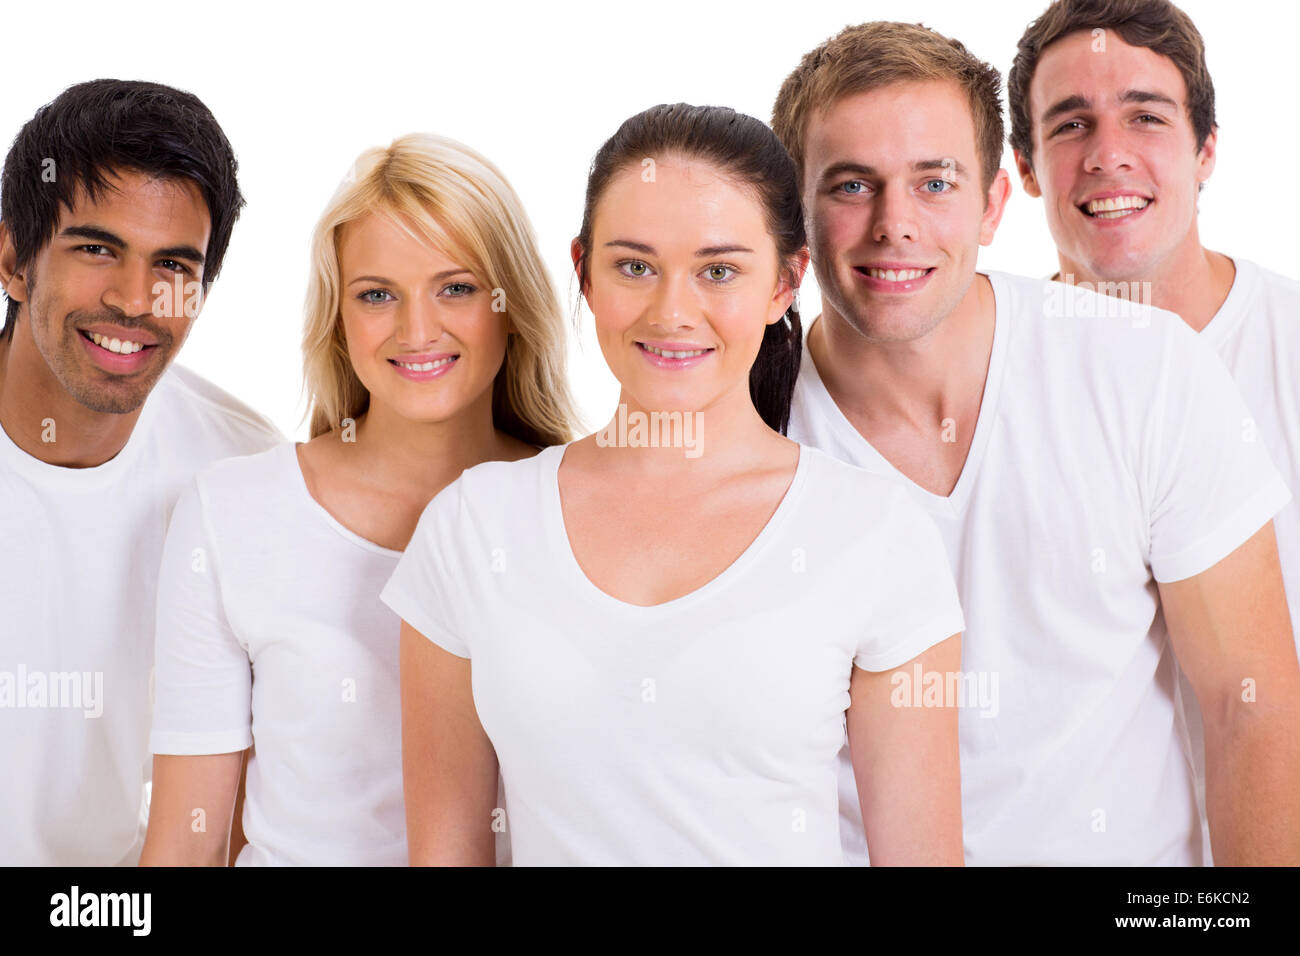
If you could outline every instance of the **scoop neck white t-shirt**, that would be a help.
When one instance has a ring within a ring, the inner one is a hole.
[[[366,540],[343,525],[311,496],[302,474],[295,446],[287,443],[262,454],[223,461],[202,472],[178,502],[164,549],[158,599],[156,703],[149,748],[155,753],[196,755],[234,752],[256,744],[248,763],[243,822],[246,843],[236,865],[405,865],[407,861],[401,770],[398,658],[399,620],[378,598],[402,553]]]
[[[143,846],[151,763],[148,746],[156,584],[167,523],[175,500],[197,471],[217,459],[260,451],[285,440],[269,421],[191,371],[172,364],[146,399],[127,443],[115,457],[94,468],[68,468],[48,464],[23,452],[0,428],[0,631],[0,762],[6,779],[0,789],[0,862],[9,865],[135,865]]]
[[[833,403],[806,348],[791,412],[790,436],[898,483],[936,520],[954,571],[968,626],[963,641],[963,672],[997,681],[997,707],[963,708],[960,714],[965,849],[968,864],[1198,864],[1202,858],[1188,738],[1177,700],[1174,660],[1155,585],[1203,572],[1234,550],[1283,508],[1291,496],[1261,441],[1250,440],[1242,422],[1250,416],[1222,361],[1173,313],[1137,306],[1118,311],[1093,292],[1042,280],[989,272],[997,313],[989,369],[970,453],[952,495],[936,496],[909,480],[872,447]],[[865,862],[865,848],[846,754],[840,757],[845,849],[853,863]]]
[[[876,671],[901,665],[964,627],[939,535],[929,520],[894,485],[803,447],[793,480],[767,524],[738,558],[714,579],[687,595],[652,607],[627,604],[593,585],[575,559],[564,525],[557,471],[567,446],[561,444],[517,463],[488,463],[471,468],[430,503],[382,599],[417,630],[451,653],[471,659],[474,704],[501,767],[515,865],[843,864],[837,819],[836,756],[843,745],[852,665]]]

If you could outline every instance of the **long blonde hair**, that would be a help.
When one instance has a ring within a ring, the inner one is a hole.
[[[358,418],[369,406],[369,394],[351,366],[341,318],[338,240],[342,226],[375,211],[391,214],[399,224],[413,223],[427,240],[463,260],[463,264],[503,298],[513,334],[508,336],[505,359],[493,385],[493,421],[497,428],[527,443],[546,446],[568,442],[580,425],[565,373],[566,329],[558,297],[538,252],[533,229],[514,190],[495,166],[468,146],[441,136],[416,133],[397,138],[389,147],[364,151],[324,211],[312,236],[312,272],[306,301],[303,343],[304,389],[309,398],[310,434],[313,438],[340,426],[345,418]]]

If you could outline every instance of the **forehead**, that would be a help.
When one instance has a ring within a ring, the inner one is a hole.
[[[974,123],[967,95],[953,82],[938,80],[897,82],[866,92],[846,95],[810,117],[805,138],[805,164],[811,173],[832,164],[849,161],[882,168],[895,164],[908,164],[951,156],[973,164],[977,149]]]
[[[1182,75],[1172,60],[1147,48],[1130,45],[1114,30],[1106,30],[1094,35],[1094,31],[1078,31],[1052,43],[1042,51],[1030,85],[1030,110],[1035,116],[1066,97],[1083,96],[1095,107],[1113,105],[1126,90],[1139,90],[1163,94],[1181,104],[1185,101],[1186,90]]]
[[[203,250],[206,246],[211,224],[207,206],[197,185],[188,179],[161,179],[134,171],[117,171],[106,176],[107,184],[93,199],[82,186],[74,194],[71,207],[62,209],[58,227],[93,224],[114,232],[133,246],[162,247],[186,243]]]
[[[685,245],[698,246],[697,237],[709,234],[721,238],[741,232],[766,232],[766,216],[758,190],[727,174],[717,166],[707,161],[670,155],[651,158],[652,167],[643,161],[620,170],[611,178],[598,203],[592,225],[593,235],[607,241],[612,238],[636,238],[628,230],[660,236],[663,243],[675,238]]]
[[[409,269],[413,271],[438,271],[466,266],[425,233],[409,216],[385,210],[375,210],[342,224],[337,245],[341,268],[345,271],[370,271],[374,269],[394,273]]]

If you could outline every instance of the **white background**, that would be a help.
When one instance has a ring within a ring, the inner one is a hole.
[[[526,205],[568,315],[576,305],[567,248],[580,223],[586,172],[594,152],[625,118],[653,104],[678,101],[729,106],[767,120],[780,83],[804,53],[845,25],[875,19],[916,20],[956,38],[1007,75],[1022,29],[1046,7],[1048,0],[854,0],[850,2],[611,2],[570,4],[350,2],[285,5],[269,2],[174,4],[128,0],[112,3],[11,4],[4,7],[0,140],[7,144],[38,107],[75,82],[100,77],[154,80],[190,90],[210,106],[237,151],[247,206],[236,228],[226,262],[179,360],[271,417],[287,435],[303,438],[300,339],[310,237],[317,217],[357,153],[411,131],[438,132],[474,146],[504,170]],[[1184,0],[1205,39],[1220,123],[1219,164],[1201,200],[1201,235],[1208,247],[1298,276],[1297,190],[1289,165],[1300,155],[1300,126],[1294,114],[1298,5],[1251,1]],[[1056,260],[1039,202],[1024,195],[1014,174],[1015,190],[994,245],[981,251],[981,267],[1033,274],[1050,273]],[[592,428],[606,421],[618,395],[582,309],[571,363],[575,391]],[[818,299],[810,271],[801,297],[806,321],[816,314]]]

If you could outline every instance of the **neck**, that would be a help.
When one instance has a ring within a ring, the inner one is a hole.
[[[809,354],[834,401],[851,416],[862,421],[904,423],[928,432],[935,423],[964,411],[982,395],[992,348],[995,306],[991,285],[986,277],[978,274],[957,306],[928,333],[908,341],[881,341],[866,338],[823,299],[823,313],[808,332]]]
[[[685,466],[695,473],[728,473],[738,468],[750,467],[770,451],[772,442],[784,441],[764,421],[754,406],[746,379],[701,409],[669,413],[645,408],[624,389],[620,394],[619,405],[609,423],[596,434],[596,444],[615,453],[621,464],[640,473],[680,474]]]
[[[1185,241],[1175,251],[1153,267],[1144,267],[1139,274],[1120,276],[1100,275],[1060,253],[1060,276],[1074,275],[1074,283],[1088,282],[1101,291],[1115,294],[1117,285],[1128,291],[1129,299],[1177,313],[1195,331],[1202,331],[1218,312],[1229,294],[1235,274],[1235,265],[1227,256],[1204,249],[1194,228]]]
[[[453,481],[466,469],[486,461],[510,457],[508,448],[516,442],[494,429],[491,404],[492,392],[489,388],[475,403],[456,416],[441,422],[421,422],[404,417],[385,404],[374,402],[357,423],[353,452],[347,456],[370,480],[392,487],[409,488],[427,500]]]
[[[73,468],[97,467],[112,459],[124,448],[142,411],[143,405],[130,413],[116,414],[93,411],[80,404],[67,392],[37,350],[26,321],[20,320],[9,339],[0,342],[0,425],[17,447],[30,456],[51,465]]]

